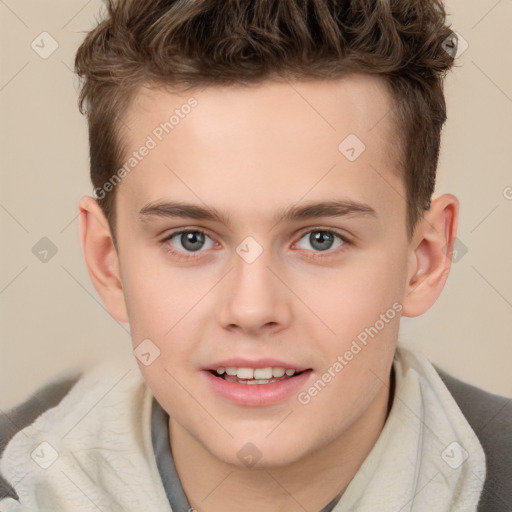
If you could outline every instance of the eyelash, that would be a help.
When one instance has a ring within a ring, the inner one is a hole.
[[[189,256],[183,256],[183,251],[178,251],[173,248],[167,243],[176,236],[185,233],[200,233],[210,238],[206,232],[200,229],[187,228],[174,231],[168,235],[160,242],[166,251],[181,260],[193,261],[201,257],[202,250],[197,251],[194,253],[185,253]],[[317,260],[329,258],[345,250],[347,245],[351,245],[351,242],[343,235],[335,230],[319,227],[303,232],[298,239],[301,240],[304,236],[313,232],[319,232],[332,234],[342,240],[343,244],[334,250],[320,251],[315,251],[314,254],[313,259]]]

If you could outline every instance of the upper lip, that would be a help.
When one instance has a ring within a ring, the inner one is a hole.
[[[252,368],[254,369],[272,367],[277,367],[287,369],[293,369],[297,372],[309,369],[309,367],[301,366],[294,363],[286,362],[277,359],[269,358],[264,358],[255,360],[251,360],[242,358],[231,358],[214,363],[203,369],[208,370],[216,370],[220,367],[225,368],[231,367],[242,368]]]

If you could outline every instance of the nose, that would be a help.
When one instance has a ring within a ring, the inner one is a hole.
[[[287,327],[290,323],[292,314],[290,301],[292,294],[285,284],[286,280],[276,264],[271,261],[270,251],[263,251],[253,262],[247,262],[235,252],[234,259],[234,267],[226,278],[220,300],[219,321],[224,329],[231,330],[238,330],[248,335],[275,333]]]

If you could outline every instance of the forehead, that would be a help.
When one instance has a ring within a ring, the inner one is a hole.
[[[184,92],[170,92],[161,88],[141,89],[125,114],[123,135],[127,158],[150,141],[151,150],[138,160],[118,191],[127,200],[142,206],[148,202],[171,197],[198,202],[215,196],[218,200],[214,207],[234,196],[255,214],[266,204],[286,207],[306,196],[311,199],[338,191],[340,195],[367,202],[386,199],[393,191],[384,189],[402,187],[396,172],[395,135],[391,120],[391,100],[385,83],[381,78],[369,75],[353,74],[338,80],[323,80],[267,82],[251,86],[211,86]]]
[[[290,134],[307,129],[309,125],[317,130],[336,132],[339,137],[349,127],[362,138],[380,137],[383,131],[389,131],[390,125],[391,100],[385,80],[381,76],[358,73],[353,73],[339,79],[314,79],[298,81],[269,81],[250,85],[208,86],[183,92],[166,90],[163,86],[144,87],[140,88],[124,114],[123,121],[131,130],[125,134],[126,142],[136,144],[134,128],[150,132],[161,123],[169,120],[173,112],[182,110],[191,97],[196,98],[199,108],[194,108],[193,117],[194,131],[201,126],[206,134],[215,119],[217,127],[212,137],[223,127],[248,126],[254,135],[265,132],[271,135],[273,130],[287,125]],[[310,124],[298,126],[290,133],[290,125],[299,119]],[[184,130],[176,122],[174,134]],[[223,122],[226,118],[230,126]],[[244,135],[245,130],[239,134]]]

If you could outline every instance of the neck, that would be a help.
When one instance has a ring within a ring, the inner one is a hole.
[[[233,465],[220,460],[207,450],[178,423],[169,419],[169,435],[172,454],[182,486],[191,506],[200,512],[224,512],[228,510],[242,510],[249,512],[285,510],[289,511],[320,510],[335,498],[341,496],[375,444],[386,421],[392,402],[393,374],[391,380],[384,384],[370,405],[356,421],[336,439],[304,457],[284,466],[277,466],[266,468],[245,468]]]

